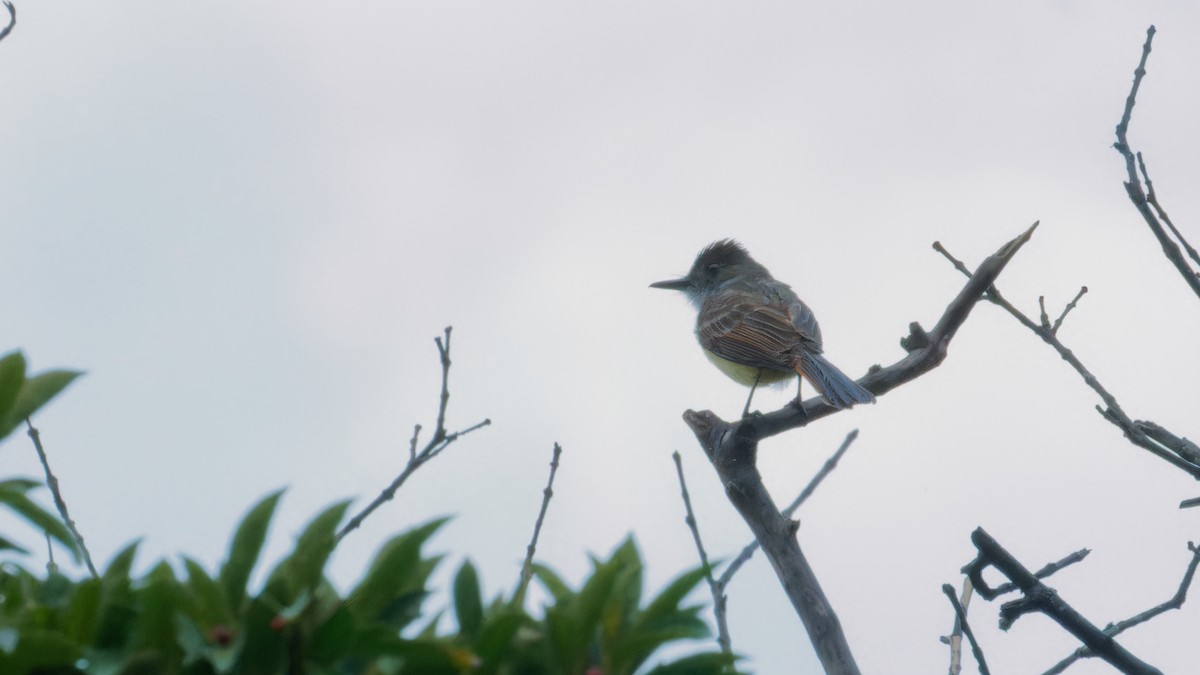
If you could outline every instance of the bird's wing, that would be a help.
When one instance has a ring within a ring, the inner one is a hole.
[[[800,329],[807,323],[815,324],[811,312],[806,312],[807,321],[797,322],[788,305],[766,305],[743,296],[734,295],[728,298],[714,298],[704,304],[698,317],[697,336],[702,346],[725,359],[753,367],[791,370],[795,361],[794,353],[797,346],[813,340]]]

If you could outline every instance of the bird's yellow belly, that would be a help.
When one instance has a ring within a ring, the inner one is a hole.
[[[797,374],[792,371],[784,371],[757,367],[741,364],[724,358],[705,348],[704,352],[707,357],[716,367],[733,380],[745,386],[753,386],[757,377],[759,384],[774,384],[788,380]],[[761,378],[759,374],[761,369]]]

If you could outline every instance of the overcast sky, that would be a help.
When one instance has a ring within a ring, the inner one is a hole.
[[[457,514],[431,546],[451,554],[439,582],[467,555],[478,564],[488,593],[511,591],[536,514],[554,441],[565,449],[538,556],[574,581],[631,531],[648,559],[648,589],[697,563],[669,454],[681,451],[710,555],[727,559],[750,538],[679,414],[690,407],[735,417],[746,392],[708,365],[692,338],[693,312],[683,299],[646,285],[685,272],[697,250],[716,238],[735,237],[815,309],[830,359],[852,375],[898,360],[909,321],[932,325],[964,281],[929,245],[937,239],[972,266],[1038,219],[1043,224],[998,283],[1012,301],[1035,317],[1040,294],[1054,312],[1085,284],[1090,290],[1059,334],[1131,414],[1197,438],[1200,308],[1124,195],[1122,159],[1110,146],[1148,25],[1159,27],[1131,134],[1173,219],[1200,242],[1200,5],[1181,1],[813,3],[609,2],[127,2],[19,2],[20,24],[0,46],[1,350],[24,348],[34,370],[75,366],[89,373],[36,419],[74,516],[99,562],[143,536],[141,564],[186,552],[215,567],[239,516],[268,490],[289,486],[270,538],[273,562],[317,509],[346,496],[369,500],[401,469],[413,423],[432,428],[440,372],[433,337],[454,325],[449,426],[494,420],[426,467],[339,549],[331,570],[344,589],[385,536],[441,514]],[[840,467],[802,510],[799,537],[866,673],[941,673],[953,615],[939,585],[960,585],[972,528],[983,526],[1031,568],[1088,546],[1093,556],[1053,579],[1062,596],[1099,625],[1140,612],[1173,594],[1200,529],[1178,501],[1200,495],[1195,481],[1131,445],[1093,409],[1099,400],[1054,352],[996,307],[980,305],[937,370],[865,406],[764,443],[759,466],[778,502],[790,501],[851,428],[862,432]],[[769,565],[757,556],[729,587],[732,643],[757,673],[813,673],[820,667]],[[997,605],[975,600],[970,613],[995,673],[1041,672],[1078,645],[1047,619],[1027,616],[1005,635],[996,628]],[[1199,602],[1122,637],[1129,650],[1169,673],[1195,670]],[[29,441],[17,435],[0,447],[5,475],[39,473]],[[755,398],[763,410],[786,403],[790,389]],[[1110,672],[1091,662],[1071,672]]]

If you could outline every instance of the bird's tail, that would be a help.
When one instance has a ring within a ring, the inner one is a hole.
[[[858,403],[875,403],[874,395],[845,374],[821,355],[817,353],[804,352],[795,369],[801,375],[808,379],[824,398],[835,408],[847,408]]]

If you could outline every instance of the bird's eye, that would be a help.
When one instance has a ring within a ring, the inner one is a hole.
[[[707,266],[706,273],[710,276],[716,276],[720,269],[720,265],[715,263]]]

